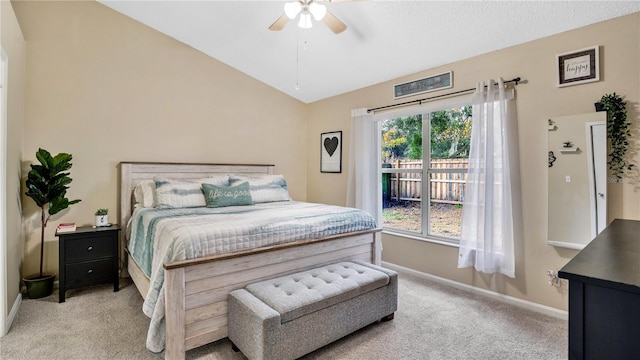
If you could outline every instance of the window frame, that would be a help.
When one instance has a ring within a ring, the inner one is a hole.
[[[398,110],[386,111],[374,114],[374,121],[380,124],[384,120],[410,116],[422,115],[422,140],[423,164],[422,169],[385,169],[379,164],[377,169],[378,179],[382,179],[382,173],[421,173],[421,189],[422,193],[421,204],[421,227],[420,232],[403,229],[384,227],[380,224],[384,233],[424,241],[457,247],[459,246],[460,239],[429,234],[429,223],[431,212],[431,201],[430,194],[431,174],[440,173],[464,173],[455,169],[437,169],[431,167],[431,146],[430,142],[431,132],[431,113],[458,107],[472,106],[472,94],[444,100],[431,102],[423,105],[406,107]],[[381,139],[378,139],[376,152],[381,153],[382,145]],[[428,198],[429,202],[424,201],[425,194],[429,194]],[[425,129],[428,129],[428,136],[425,136]],[[425,158],[428,163],[425,167]],[[382,136],[381,130],[378,136]],[[382,193],[378,195],[382,198]],[[382,201],[379,206],[382,207]]]

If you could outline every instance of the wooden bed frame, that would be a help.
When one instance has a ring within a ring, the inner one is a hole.
[[[381,229],[370,230],[265,247],[196,259],[165,264],[165,359],[184,359],[187,350],[227,337],[227,297],[229,292],[254,282],[334,262],[348,260],[359,260],[381,265]],[[119,224],[124,228],[128,222],[134,206],[133,191],[135,186],[143,180],[152,179],[156,176],[178,179],[198,179],[216,174],[273,174],[274,165],[246,165],[142,162],[122,162],[118,165],[119,175]],[[142,296],[146,297],[150,284],[149,280],[126,250],[126,237],[123,230],[120,241],[122,265],[121,276],[130,276]]]

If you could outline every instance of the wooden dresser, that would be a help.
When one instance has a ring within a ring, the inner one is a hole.
[[[569,359],[640,359],[640,221],[616,219],[598,236],[559,271],[559,276],[569,280]]]

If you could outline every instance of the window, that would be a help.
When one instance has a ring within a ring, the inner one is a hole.
[[[380,144],[382,187],[382,226],[386,230],[455,243],[459,242],[463,203],[471,134],[472,106],[463,106],[425,113],[381,120],[381,140]]]

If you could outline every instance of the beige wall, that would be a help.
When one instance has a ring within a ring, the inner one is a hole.
[[[350,109],[385,105],[393,102],[391,88],[394,83],[449,70],[454,70],[454,91],[471,87],[480,80],[501,76],[507,80],[518,75],[527,81],[517,88],[523,223],[517,251],[518,263],[516,279],[481,275],[469,269],[456,269],[457,248],[385,235],[383,260],[446,278],[566,310],[566,291],[547,286],[545,270],[561,268],[577,251],[546,246],[547,234],[547,118],[593,111],[593,103],[606,93],[617,92],[631,101],[629,115],[638,124],[637,100],[640,94],[640,14],[635,14],[418,73],[307,105],[301,103],[187,46],[154,31],[95,2],[13,2],[15,11],[27,41],[25,135],[23,150],[25,160],[32,161],[38,146],[54,152],[71,152],[74,156],[73,181],[69,195],[84,200],[57,218],[53,225],[61,221],[75,221],[79,224],[91,224],[95,208],[108,207],[115,213],[117,198],[116,164],[120,161],[260,162],[277,164],[276,171],[286,175],[294,199],[341,204],[345,204],[347,172],[323,175],[319,170],[320,132],[343,130],[343,170],[348,162]],[[592,46],[601,45],[601,82],[562,88],[556,88],[555,54]],[[609,217],[640,218],[640,197],[631,184],[611,184],[609,188]],[[29,238],[25,245],[24,273],[34,272],[37,266],[38,224],[34,222],[32,201],[25,198],[25,223]],[[57,242],[51,225],[47,232],[47,270],[57,272]],[[634,135],[640,136],[639,126],[634,125]]]
[[[640,137],[640,122],[638,118],[638,102],[640,91],[640,12],[627,16],[450,64],[310,104],[308,134],[308,200],[345,204],[347,174],[320,174],[319,169],[319,138],[321,132],[343,130],[345,150],[349,148],[350,110],[362,107],[370,108],[393,103],[392,92],[393,84],[450,70],[454,72],[454,88],[444,91],[454,91],[474,87],[475,82],[491,78],[502,77],[506,80],[518,76],[527,81],[517,87],[517,102],[522,202],[522,236],[518,238],[516,279],[483,275],[469,269],[457,269],[457,248],[387,235],[383,235],[383,260],[420,271],[561,309],[567,309],[567,292],[547,285],[546,269],[557,270],[576,254],[575,250],[555,248],[547,245],[547,122],[548,117],[594,112],[593,103],[607,93],[615,92],[624,96],[628,102],[629,118],[634,123],[633,130],[636,140]],[[593,83],[560,88],[556,87],[556,54],[593,46],[600,45],[601,67],[601,81]],[[634,190],[633,184],[609,184],[609,218],[640,219],[640,193]],[[343,163],[348,164],[348,151],[344,150]],[[640,165],[640,157],[633,160]],[[413,98],[426,97],[422,94]]]
[[[10,311],[19,294],[21,274],[21,266],[23,254],[23,239],[20,197],[21,190],[20,183],[20,174],[23,140],[24,104],[25,66],[26,47],[21,30],[10,2],[6,1],[0,1],[0,33],[1,37],[0,42],[8,57],[7,134],[7,173],[6,186],[7,206],[6,217],[7,225],[6,234],[7,238],[6,247],[7,263],[0,266],[6,266],[7,284],[7,298],[0,301],[6,301],[8,311]]]
[[[96,2],[19,2],[13,4],[27,43],[27,69],[24,159],[33,162],[38,146],[53,152],[68,152],[74,156],[71,174],[73,181],[67,196],[83,201],[55,217],[46,232],[46,270],[57,273],[58,252],[54,229],[58,222],[73,221],[80,225],[93,223],[95,209],[109,207],[112,221],[116,219],[117,189],[117,164],[121,161],[148,161],[230,163],[274,163],[277,172],[285,175],[293,199],[306,200],[306,146],[305,141],[307,110],[306,105],[226,65],[112,10]],[[31,199],[25,198],[25,223],[29,238],[25,246],[24,273],[32,273],[38,270],[39,222]]]

